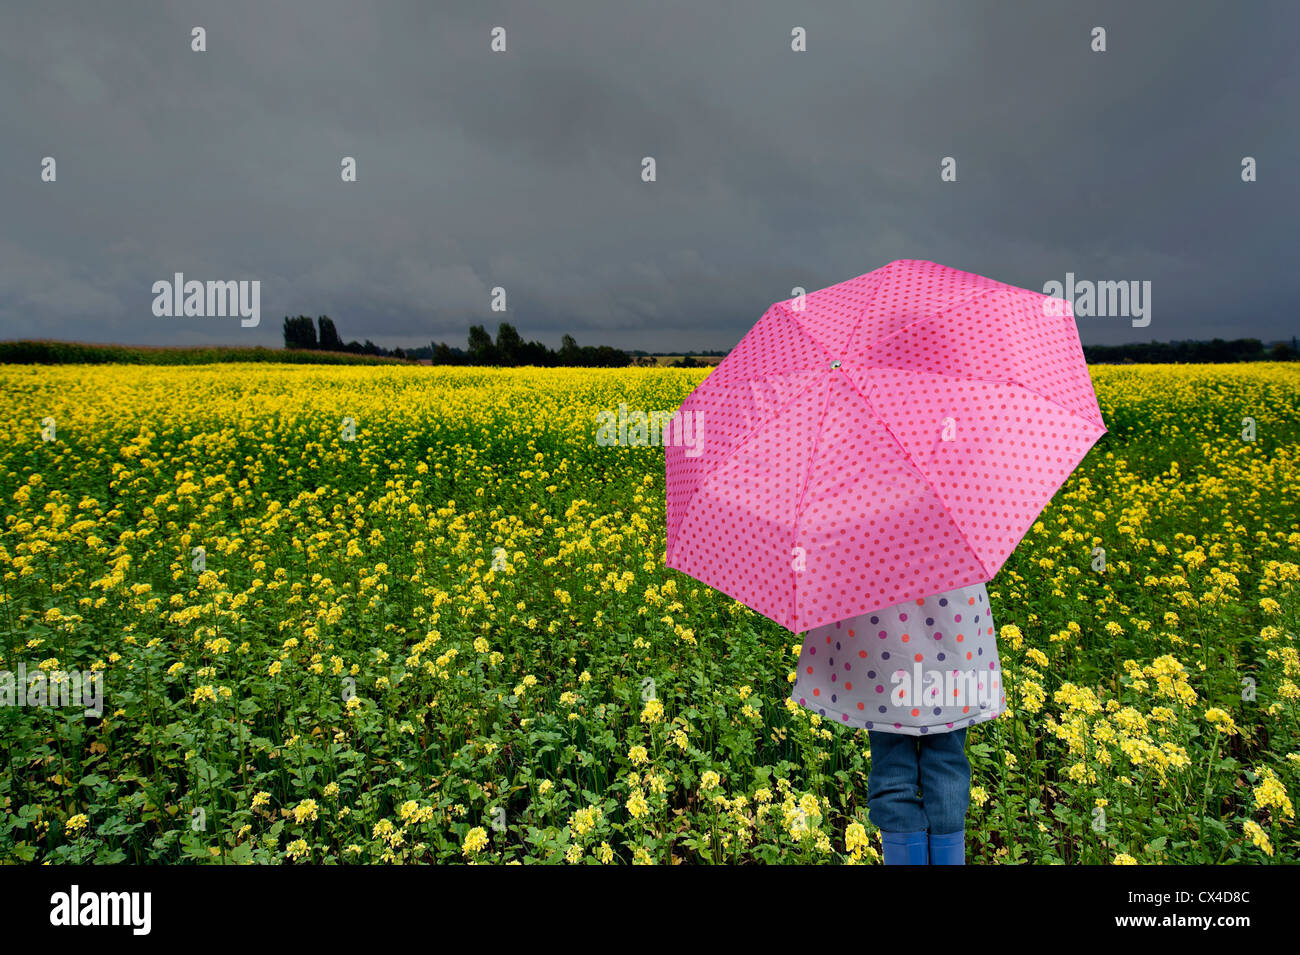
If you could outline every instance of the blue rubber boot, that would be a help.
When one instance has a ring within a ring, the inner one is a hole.
[[[941,834],[929,833],[929,865],[965,865],[964,829],[956,832]]]
[[[902,833],[881,831],[884,865],[926,865],[928,852],[926,831]]]

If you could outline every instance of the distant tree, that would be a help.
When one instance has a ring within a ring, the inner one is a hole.
[[[569,334],[562,335],[561,348],[558,354],[558,360],[561,365],[570,366],[577,365],[581,358],[581,352],[573,336]]]
[[[475,325],[470,328],[468,338],[468,355],[470,364],[479,365],[487,365],[496,364],[497,359],[495,347],[490,336],[482,325]]]
[[[1292,346],[1284,342],[1278,342],[1273,348],[1270,353],[1271,360],[1276,361],[1294,361],[1297,357],[1297,353]]]
[[[506,366],[515,366],[521,363],[520,359],[524,348],[524,343],[518,332],[511,324],[503,322],[499,325],[495,347],[496,349],[497,363]]]
[[[436,365],[455,365],[464,364],[465,356],[461,349],[449,347],[446,343],[440,342],[432,348],[432,363]]]
[[[318,318],[319,330],[319,346],[322,350],[333,351],[343,351],[343,344],[331,319],[323,315]]]
[[[1108,346],[1101,345],[1083,347],[1085,359],[1090,363],[1226,363],[1265,360],[1272,354],[1259,339],[1239,339],[1228,341],[1218,338],[1209,341],[1183,340],[1167,342],[1132,343]]]
[[[317,349],[316,329],[310,316],[300,316],[292,318],[285,316],[283,328],[284,346],[287,349]]]
[[[626,352],[609,346],[599,346],[595,351],[590,367],[625,367],[631,362]]]
[[[529,365],[543,367],[554,366],[556,362],[556,354],[543,343],[535,341],[530,341],[522,346],[519,359],[520,365]]]

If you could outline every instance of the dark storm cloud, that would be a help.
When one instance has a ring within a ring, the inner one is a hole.
[[[1068,3],[480,3],[450,14],[429,3],[277,2],[202,4],[52,3],[4,12],[0,28],[0,336],[134,342],[277,343],[283,314],[331,314],[345,336],[393,345],[462,340],[469,323],[512,320],[526,337],[662,349],[730,347],[771,301],[858,275],[896,258],[927,258],[1034,289],[1073,272],[1079,279],[1151,281],[1152,324],[1136,330],[1126,318],[1079,318],[1084,341],[1295,335],[1299,64],[1293,39],[1300,20],[1290,4]],[[150,285],[179,271],[194,279],[261,279],[262,326],[244,331],[237,320],[154,318]],[[507,27],[509,53],[488,52],[490,28]],[[508,289],[509,315],[488,311],[490,289]],[[58,160],[58,183],[39,182],[40,161],[47,154]],[[1240,182],[1243,155],[1259,159],[1260,182]],[[958,183],[939,182],[941,157],[957,158]],[[341,157],[357,157],[359,182],[340,182]],[[1108,53],[1089,51],[1091,27],[1108,29]],[[790,53],[790,29],[807,28],[809,52]],[[640,159],[657,158],[659,182],[640,182]],[[209,52],[191,53],[189,32],[205,26]]]

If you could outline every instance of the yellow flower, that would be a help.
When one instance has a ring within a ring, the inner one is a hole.
[[[485,829],[481,827],[473,827],[466,834],[462,847],[462,854],[468,857],[476,855],[488,846],[488,838]]]
[[[1000,639],[1010,644],[1013,649],[1018,650],[1022,649],[1023,639],[1023,635],[1019,627],[1014,624],[1005,624],[999,630],[999,635]]]
[[[860,858],[865,851],[871,849],[866,829],[860,822],[854,821],[847,826],[845,832],[845,848],[855,859]]]
[[[1246,820],[1243,824],[1243,830],[1247,836],[1251,839],[1252,843],[1263,851],[1270,857],[1274,855],[1274,850],[1271,843],[1262,827],[1252,820]]]
[[[1039,712],[1046,697],[1045,690],[1035,681],[1023,678],[1016,683],[1021,697],[1021,706],[1027,713],[1032,714]]]
[[[1253,789],[1255,806],[1257,810],[1275,809],[1279,810],[1282,817],[1289,819],[1294,817],[1294,810],[1285,788],[1270,767],[1263,767],[1259,772],[1260,781]]]
[[[577,809],[571,816],[568,824],[571,832],[577,837],[584,836],[594,828],[597,823],[603,816],[601,809],[595,806]]]
[[[404,824],[409,825],[416,825],[429,822],[434,817],[434,809],[429,806],[422,807],[417,800],[409,800],[398,806],[398,813]]]
[[[89,820],[87,815],[79,813],[69,817],[65,824],[65,832],[70,835],[78,833],[87,828]]]
[[[1237,733],[1235,722],[1227,712],[1217,707],[1211,707],[1205,711],[1205,718],[1220,732],[1230,736]]]

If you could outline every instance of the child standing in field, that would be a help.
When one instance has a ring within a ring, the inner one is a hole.
[[[885,864],[965,864],[965,818],[970,798],[970,767],[964,751],[968,726],[1000,716],[1006,706],[992,617],[985,586],[981,583],[902,603],[809,630],[805,636],[791,699],[831,721],[868,730],[871,764],[868,780],[868,816],[881,830]]]

